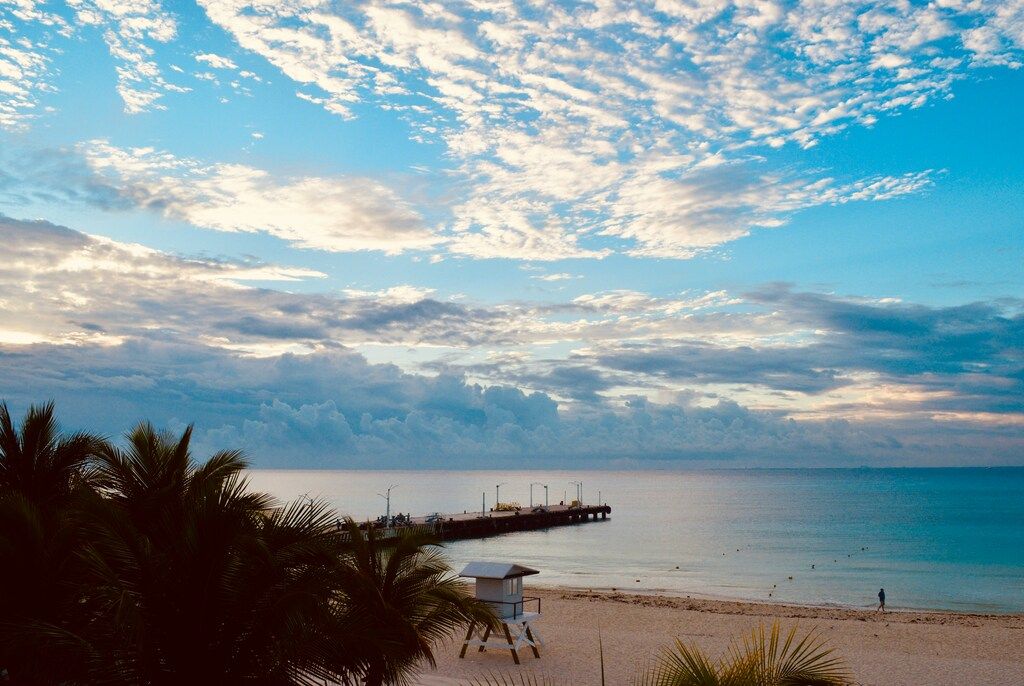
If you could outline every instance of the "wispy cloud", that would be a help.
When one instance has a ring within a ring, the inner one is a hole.
[[[102,141],[92,141],[78,147],[89,168],[124,201],[204,228],[229,232],[265,232],[297,246],[337,252],[377,250],[392,254],[429,247],[439,242],[417,211],[388,187],[370,179],[354,177],[301,177],[279,178],[265,170],[241,164],[205,164],[149,148],[121,149]]]
[[[863,198],[884,200],[927,186],[925,171],[875,179],[837,181],[817,194],[817,185],[832,181],[798,175],[779,180],[779,192],[761,204],[752,195],[776,180],[761,172],[748,173],[722,202],[701,192],[708,182],[706,165],[742,161],[745,150],[768,149],[791,142],[806,147],[851,125],[865,125],[948,94],[952,83],[982,57],[1014,63],[1020,55],[1019,18],[1000,3],[945,3],[941,6],[805,3],[797,5],[662,2],[629,6],[612,2],[567,9],[559,5],[453,3],[442,9],[426,5],[279,3],[272,12],[244,0],[202,3],[211,19],[302,86],[301,96],[347,118],[356,103],[373,102],[400,112],[422,140],[440,140],[459,162],[466,184],[464,201],[454,206],[456,235],[450,250],[469,256],[537,259],[603,256],[609,248],[588,246],[585,238],[597,232],[630,240],[634,255],[687,257],[745,235],[752,227],[780,225],[788,208]]]
[[[538,275],[530,276],[531,279],[549,282],[554,282],[571,280],[581,278],[580,276],[563,272],[561,273],[557,273]]]
[[[39,93],[53,92],[51,62],[54,55],[54,48],[51,43],[54,34],[66,36],[71,33],[71,27],[64,18],[33,0],[22,0],[18,2],[0,4],[0,128],[23,131],[39,114]],[[42,28],[42,32],[36,33],[23,30],[25,26]]]
[[[136,114],[150,110],[165,108],[158,101],[168,92],[187,92],[190,88],[175,84],[165,79],[154,56],[154,45],[172,41],[177,36],[177,23],[171,15],[163,9],[157,0],[135,0],[127,3],[107,2],[92,0],[68,0],[68,5],[74,9],[77,22],[82,26],[95,27],[100,31],[111,55],[117,63],[118,92],[124,103],[125,113]]]

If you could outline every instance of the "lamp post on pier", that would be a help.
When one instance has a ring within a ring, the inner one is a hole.
[[[507,485],[507,482],[503,482],[496,485],[496,492],[495,509],[500,505],[500,487],[503,485]]]
[[[582,505],[582,481],[570,481],[569,483],[576,486],[576,500]]]
[[[534,486],[544,486],[544,507],[548,507],[548,484],[535,481],[529,484],[529,507],[534,507]]]
[[[390,495],[392,490],[398,486],[395,484],[391,484],[386,491],[386,495],[381,493],[376,494],[380,497],[384,498],[386,501],[386,506],[385,527],[390,527]]]

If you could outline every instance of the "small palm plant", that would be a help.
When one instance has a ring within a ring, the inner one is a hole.
[[[777,621],[767,631],[763,625],[754,630],[750,636],[745,638],[741,647],[734,644],[723,659],[714,661],[698,648],[677,641],[675,647],[664,652],[653,669],[641,675],[636,681],[636,686],[845,686],[850,683],[850,676],[842,661],[814,629],[798,640],[796,626],[783,637]]]
[[[677,641],[674,647],[663,652],[654,667],[638,675],[634,680],[634,686],[849,686],[852,682],[843,662],[813,629],[797,641],[797,628],[793,628],[782,638],[779,624],[775,622],[767,632],[762,624],[743,640],[742,646],[733,645],[722,659],[714,661],[698,648]],[[474,686],[558,686],[557,682],[547,677],[520,673],[511,675],[490,675],[474,682]],[[601,672],[604,683],[603,649],[601,655]]]

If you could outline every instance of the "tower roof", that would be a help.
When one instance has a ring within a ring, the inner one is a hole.
[[[540,573],[537,570],[513,563],[480,561],[469,562],[460,574],[461,577],[494,579],[504,579],[521,577]]]

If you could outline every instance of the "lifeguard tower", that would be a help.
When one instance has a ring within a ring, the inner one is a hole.
[[[518,649],[525,645],[530,647],[535,657],[540,658],[538,646],[543,644],[538,631],[531,626],[540,616],[540,598],[523,596],[523,577],[540,573],[539,571],[518,564],[494,562],[471,562],[460,573],[461,577],[475,579],[475,598],[487,603],[492,607],[502,626],[505,640],[500,639],[490,640],[491,629],[474,623],[470,625],[459,656],[464,659],[468,646],[478,646],[481,653],[488,647],[510,650],[515,664],[520,664]],[[531,610],[527,611],[526,604],[531,605]],[[534,602],[536,610],[532,611]]]

